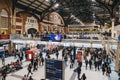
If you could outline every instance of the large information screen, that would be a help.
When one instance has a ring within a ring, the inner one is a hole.
[[[45,69],[46,73],[45,71],[46,79],[53,80],[64,80],[64,70],[63,61],[50,59],[46,59],[45,65],[46,64],[45,68],[46,70]]]

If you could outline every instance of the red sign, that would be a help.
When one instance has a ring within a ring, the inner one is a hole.
[[[0,35],[0,39],[10,39],[10,35]]]
[[[27,61],[30,61],[33,57],[34,59],[35,54],[32,50],[28,50],[26,51],[27,57]]]
[[[76,57],[77,59],[77,61],[82,62],[82,52],[81,51],[77,51]]]

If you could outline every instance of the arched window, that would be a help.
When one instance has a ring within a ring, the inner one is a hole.
[[[8,28],[8,14],[6,10],[2,9],[1,12],[1,28]]]
[[[8,14],[6,10],[4,9],[2,9],[0,14],[1,14],[0,18],[1,16],[1,34],[8,34]]]

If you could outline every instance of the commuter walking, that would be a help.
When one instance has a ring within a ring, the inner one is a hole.
[[[37,70],[38,66],[38,59],[35,59],[34,62],[34,66],[33,64],[34,68],[33,66],[33,71]]]
[[[98,62],[96,61],[94,62],[95,70],[96,71],[98,66]]]
[[[89,63],[89,67],[91,71],[92,68],[92,60],[90,58]]]
[[[35,64],[34,63],[34,58],[32,56],[31,61],[31,65]]]
[[[32,66],[31,62],[28,66],[27,71],[28,69],[28,73],[27,75],[28,77],[30,73],[33,74],[31,68],[32,70]]]
[[[108,64],[106,72],[108,76],[109,77],[110,77],[111,69],[109,65]]]
[[[2,75],[2,80],[6,80],[6,76],[7,76],[6,70],[3,70]]]
[[[86,80],[86,76],[84,72],[83,75],[82,75],[80,80]]]
[[[27,79],[29,80],[33,80],[32,76],[31,76]]]
[[[56,55],[57,60],[58,59],[59,53],[57,50]]]
[[[2,65],[5,65],[5,56],[3,54],[2,59]]]
[[[67,67],[68,56],[66,53],[64,57],[65,64]]]
[[[105,64],[102,64],[102,73],[104,76],[105,70]]]
[[[41,59],[42,67],[44,64],[44,58],[42,56]]]
[[[77,70],[77,71],[78,77],[77,75],[78,79],[79,80],[80,80],[81,68],[79,65],[76,70]]]
[[[70,68],[73,68],[74,63],[74,59],[72,58],[70,65]]]
[[[88,63],[88,59],[86,58],[85,58],[86,70],[87,70]]]
[[[25,76],[21,79],[24,80],[28,80],[27,77],[27,75],[23,75]]]
[[[62,59],[64,59],[65,53],[65,49],[63,49],[62,52]]]
[[[38,60],[39,66],[41,66],[41,57],[39,55]]]

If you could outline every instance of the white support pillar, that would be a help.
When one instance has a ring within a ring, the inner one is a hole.
[[[105,47],[105,38],[102,34],[102,45],[104,49]]]
[[[108,37],[107,44],[107,50],[106,50],[108,55],[110,56],[110,37]]]
[[[118,41],[117,48],[116,56],[115,63],[115,71],[120,72],[120,41]]]
[[[119,7],[119,14],[118,12],[119,16],[119,23],[120,21],[120,4]]]
[[[111,37],[114,38],[114,29],[115,19],[111,19],[112,23],[112,32],[111,30],[112,34]]]
[[[93,40],[91,36],[90,45],[91,49],[93,46]]]
[[[0,13],[0,29],[1,29],[1,24],[2,26],[1,21],[1,10]],[[1,30],[0,30],[0,35],[2,33]]]

